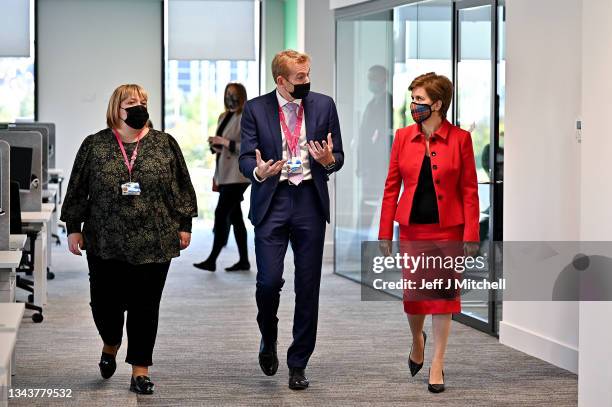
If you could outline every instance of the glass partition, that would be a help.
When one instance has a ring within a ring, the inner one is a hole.
[[[345,161],[343,169],[336,175],[335,186],[336,190],[335,261],[336,272],[354,279],[359,280],[361,241],[377,239],[378,221],[392,138],[391,121],[391,111],[393,22],[391,12],[383,12],[352,19],[338,20],[337,27],[337,104],[344,139]]]

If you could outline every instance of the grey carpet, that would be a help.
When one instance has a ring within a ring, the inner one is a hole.
[[[12,388],[43,388],[72,389],[72,399],[12,399],[9,406],[77,405],[82,406],[209,406],[358,405],[451,406],[577,406],[577,376],[502,345],[494,338],[454,322],[448,347],[446,365],[447,392],[437,395],[429,394],[426,387],[428,364],[432,347],[427,345],[426,365],[416,378],[410,378],[407,366],[411,335],[399,301],[361,302],[359,285],[331,273],[331,265],[327,265],[322,279],[318,342],[307,371],[312,386],[306,391],[293,392],[287,388],[286,350],[290,342],[294,296],[290,249],[286,260],[285,285],[281,298],[279,343],[280,369],[275,377],[267,377],[260,371],[257,360],[259,337],[255,316],[254,282],[255,272],[227,273],[221,269],[237,260],[233,240],[219,260],[216,274],[194,269],[191,264],[204,258],[211,246],[211,233],[201,227],[195,231],[193,246],[173,262],[162,301],[159,331],[151,375],[157,387],[154,396],[138,396],[128,391],[130,367],[121,361],[114,377],[107,381],[100,379],[97,366],[101,349],[101,343],[91,317],[88,302],[88,283],[85,259],[69,255],[65,245],[53,249],[55,279],[49,282],[49,302],[43,324],[34,324],[28,317],[24,318],[17,345],[18,361]],[[125,338],[117,360],[123,361],[127,342]],[[429,318],[425,329],[431,331]]]

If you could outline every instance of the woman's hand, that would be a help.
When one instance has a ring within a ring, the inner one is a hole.
[[[68,243],[69,251],[74,254],[79,256],[83,256],[80,250],[83,246],[83,238],[82,233],[72,233],[68,235]]]
[[[464,255],[472,257],[478,254],[480,243],[478,242],[464,242]]]
[[[229,147],[229,140],[225,138],[217,136],[213,136],[215,137],[210,137],[208,138],[208,142],[213,145],[222,145],[226,147]]]
[[[379,248],[381,253],[386,257],[391,256],[392,246],[392,241],[390,240],[380,240],[379,243]]]
[[[180,231],[182,232],[179,232],[180,246],[180,250],[184,250],[185,249],[190,245],[191,238],[191,234],[192,233]]]

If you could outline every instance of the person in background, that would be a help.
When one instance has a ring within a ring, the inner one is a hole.
[[[354,243],[360,248],[360,241],[367,236],[373,225],[375,216],[378,211],[383,192],[386,169],[386,160],[372,160],[372,157],[388,157],[390,149],[392,133],[391,129],[392,95],[388,92],[389,82],[388,70],[379,64],[369,67],[368,74],[368,89],[372,94],[372,98],[364,110],[357,138],[352,138],[356,142],[354,146],[358,162],[356,172],[361,190],[358,224],[359,232],[357,236],[359,241]]]
[[[152,394],[155,387],[148,374],[156,338],[161,298],[171,260],[190,245],[192,218],[197,216],[196,195],[179,145],[171,135],[147,127],[147,92],[138,84],[119,85],[110,98],[106,116],[108,128],[85,138],[78,151],[73,167],[61,214],[61,220],[66,222],[70,252],[80,256],[85,249],[88,261],[92,315],[103,342],[102,354],[99,366],[102,377],[108,380],[116,370],[116,354],[121,344],[126,310],[128,345],[126,362],[132,365],[130,390],[140,394]]]
[[[410,108],[415,124],[398,130],[393,141],[380,218],[379,237],[381,250],[385,256],[391,255],[394,220],[400,224],[400,245],[411,249],[411,255],[416,256],[423,254],[430,256],[462,255],[473,256],[477,253],[479,245],[479,204],[475,160],[470,133],[451,124],[445,117],[452,100],[453,86],[448,78],[431,72],[415,78],[410,87],[412,102]],[[423,367],[426,335],[423,330],[426,315],[431,314],[435,346],[429,377],[428,391],[435,393],[444,391],[444,358],[451,325],[452,313],[461,312],[461,301],[457,290],[434,290],[427,292],[404,292],[404,310],[407,314],[412,337],[412,345],[408,362],[412,377]],[[423,277],[428,279],[434,274],[456,278],[451,270],[428,270],[429,275]],[[404,279],[415,275],[405,269]],[[398,200],[403,183],[403,193]],[[446,289],[447,279],[442,285]]]
[[[244,193],[250,184],[249,180],[240,173],[238,162],[240,151],[240,125],[243,109],[247,99],[247,93],[245,87],[239,83],[230,83],[225,87],[224,100],[225,110],[219,117],[216,136],[208,138],[211,149],[216,155],[216,164],[214,176],[214,184],[219,193],[218,203],[215,212],[213,247],[207,259],[193,265],[197,268],[214,272],[216,268],[216,261],[222,249],[226,245],[229,235],[231,226],[233,226],[235,239],[238,247],[239,261],[224,270],[229,271],[250,270],[247,243],[247,233],[241,208]]]

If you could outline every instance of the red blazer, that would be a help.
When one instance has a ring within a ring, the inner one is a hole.
[[[441,227],[445,227],[464,224],[463,241],[479,241],[479,200],[475,161],[470,133],[444,120],[440,127],[430,138],[431,163],[435,189],[438,200],[439,223]],[[379,240],[393,240],[393,222],[396,221],[402,225],[408,225],[415,191],[417,186],[421,164],[426,150],[425,139],[418,124],[397,130],[394,138],[382,204],[379,231]],[[404,189],[398,203],[402,181]]]

